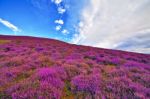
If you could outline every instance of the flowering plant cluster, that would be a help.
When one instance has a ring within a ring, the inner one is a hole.
[[[26,37],[0,36],[0,99],[150,99],[150,55],[137,53],[127,52],[115,50],[96,48],[85,46],[80,46],[58,41],[56,40],[40,38]]]

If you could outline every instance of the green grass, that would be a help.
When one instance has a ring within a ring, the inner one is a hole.
[[[64,93],[64,97],[63,95],[62,99],[74,99],[74,94],[72,93],[70,88],[71,86],[69,81],[65,81]]]
[[[0,92],[0,99],[12,99],[12,97],[10,95],[3,93]]]

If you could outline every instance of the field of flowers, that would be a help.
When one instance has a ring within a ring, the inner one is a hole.
[[[128,52],[90,47],[86,46],[82,46],[70,44],[55,40],[42,38],[25,37],[7,36],[0,36],[0,99],[150,99],[150,55]]]

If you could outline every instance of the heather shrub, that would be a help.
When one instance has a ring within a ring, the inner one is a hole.
[[[133,74],[129,75],[129,78],[134,82],[139,83],[145,87],[150,88],[150,82],[149,84],[150,80],[150,77],[148,75],[150,74],[141,74],[143,75],[136,73],[131,73]]]
[[[14,78],[14,80],[18,82],[26,79],[30,78],[34,72],[35,71],[30,70],[28,71],[23,71]]]
[[[12,50],[11,49],[10,47],[4,47],[3,50],[4,52],[8,52]]]
[[[10,60],[6,62],[5,65],[9,67],[10,66],[19,66],[23,64],[24,64],[24,59],[18,56],[14,57],[10,58],[12,59],[8,59]]]
[[[43,56],[39,56],[37,60],[37,63],[43,67],[44,66],[51,66],[55,63],[54,62],[50,57],[42,55]]]
[[[41,47],[37,47],[36,46],[35,51],[40,52],[44,50],[45,49]]]
[[[72,86],[72,91],[77,94],[81,92],[82,93],[84,94],[82,95],[85,95],[84,99],[86,96],[86,94],[91,95],[91,97],[93,97],[97,94],[101,92],[101,83],[102,81],[100,75],[93,74],[95,75],[91,74],[89,75],[83,75],[75,76],[72,80],[71,82]]]
[[[11,82],[16,78],[19,73],[20,75],[20,70],[13,69],[15,70],[11,69],[11,71],[8,67],[6,68],[7,67],[3,68],[5,67],[1,68],[2,72],[0,72],[0,87],[5,87],[3,86],[9,82]]]
[[[79,65],[82,61],[79,59],[73,60],[75,59],[70,58],[66,58],[66,59],[65,63],[70,65],[74,65],[79,66],[78,63]]]
[[[88,59],[95,60],[97,59],[96,56],[92,55],[94,56],[90,56],[86,55],[85,57],[84,55],[84,59]]]
[[[140,63],[133,61],[126,61],[128,62],[124,63],[124,66],[127,67],[144,67],[142,68],[146,67],[148,67],[150,66],[142,63]]]
[[[95,67],[91,69],[91,73],[93,74],[97,74],[101,75],[102,71],[102,68],[100,67]]]
[[[119,59],[121,58],[116,57],[111,60],[111,64],[116,65],[121,65],[123,62],[123,60]]]
[[[64,80],[65,80],[67,76],[66,77],[66,73],[62,67],[54,67],[52,68],[42,68],[38,70],[36,75],[37,77],[36,78],[40,81],[41,85],[46,84],[47,84],[47,87],[50,88],[48,86],[50,86],[54,88],[54,89],[60,91],[61,93],[64,87]]]
[[[12,95],[10,96],[14,99],[15,99],[25,98],[23,99],[29,98],[27,99],[32,98],[37,98],[38,96],[39,91],[38,90],[39,86],[39,82],[37,81],[33,81],[33,82],[29,80],[25,80],[17,84],[6,90],[7,94]]]
[[[68,56],[66,57],[69,59],[74,59],[72,60],[78,59],[82,59],[82,55],[79,53],[72,53]]]
[[[113,97],[119,99],[133,99],[138,98],[134,95],[135,91],[133,88],[129,87],[130,83],[131,83],[130,80],[126,79],[128,78],[122,77],[120,78],[116,78],[106,81],[105,84],[106,84],[103,90],[103,95],[104,93],[105,97],[109,98]]]
[[[126,74],[125,70],[121,70],[120,68],[120,70],[116,69],[114,69],[110,71],[110,75],[113,77],[119,77],[126,76]]]
[[[84,62],[89,65],[90,68],[93,68],[96,63],[95,61],[89,60]]]
[[[150,99],[150,76],[149,78],[150,70],[150,55],[141,54],[105,49],[94,48],[86,46],[78,46],[71,44],[64,43],[54,40],[40,39],[36,38],[16,37],[14,39],[10,39],[11,42],[5,42],[5,38],[3,41],[0,40],[3,44],[0,44],[0,99]]]
[[[64,64],[63,66],[65,70],[67,75],[67,79],[70,80],[71,80],[71,78],[75,76],[80,74],[80,72],[79,68],[74,65],[70,65]]]
[[[23,43],[19,40],[16,40],[15,42],[16,44],[20,44]]]
[[[64,87],[64,84],[63,79],[67,78],[65,77],[65,73],[62,68],[57,67],[55,68],[42,68],[38,70],[37,71],[34,75],[31,75],[33,76],[29,78],[22,81],[18,84],[8,89],[7,92],[9,94],[13,97],[12,98],[16,99],[25,98],[36,98],[40,99],[45,98],[51,98],[60,99],[60,98],[62,95],[62,91]],[[59,74],[60,72],[60,76]]]

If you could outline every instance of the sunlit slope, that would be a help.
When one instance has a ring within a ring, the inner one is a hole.
[[[85,46],[74,45],[59,41],[50,39],[18,36],[0,36],[0,99],[48,99],[146,99],[150,98],[150,55],[135,53],[120,51],[116,50],[96,48]]]

